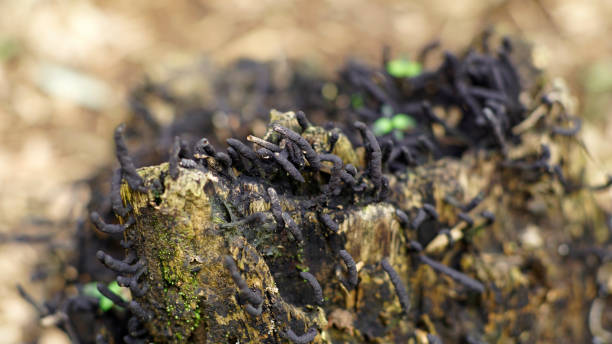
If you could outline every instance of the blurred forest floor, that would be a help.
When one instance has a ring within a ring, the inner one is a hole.
[[[88,196],[87,189],[76,182],[90,176],[99,168],[113,163],[112,129],[127,115],[126,94],[147,75],[155,76],[170,68],[194,63],[204,57],[221,66],[241,56],[259,59],[301,59],[321,70],[333,73],[351,56],[372,63],[379,63],[383,45],[389,45],[395,55],[409,55],[433,39],[440,39],[444,49],[456,51],[466,46],[481,31],[492,26],[499,32],[522,37],[534,44],[536,63],[552,76],[564,78],[577,98],[578,113],[585,121],[582,134],[591,156],[587,174],[597,181],[612,170],[612,120],[612,39],[612,2],[607,0],[462,1],[432,0],[403,1],[337,0],[318,1],[222,0],[205,1],[117,0],[0,0],[0,239],[22,234],[55,233],[55,242],[62,232],[72,233],[75,218],[81,215]],[[36,323],[34,310],[17,296],[16,283],[24,284],[35,295],[41,295],[41,287],[29,282],[33,264],[44,257],[38,244],[2,243],[0,253],[0,335],[2,343],[20,343],[26,331],[41,331],[41,343],[68,343],[67,336],[53,328],[40,329]],[[602,195],[601,204],[612,211],[611,194]]]

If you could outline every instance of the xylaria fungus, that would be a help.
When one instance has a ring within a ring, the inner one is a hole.
[[[255,136],[251,135],[247,136],[247,141],[254,143],[273,152],[280,152],[281,148],[277,145]]]
[[[312,327],[310,328],[309,328],[307,332],[301,336],[297,336],[293,331],[294,330],[288,329],[285,333],[286,337],[294,343],[297,344],[304,344],[311,343],[315,338],[318,332],[316,328]]]
[[[127,302],[123,300],[120,296],[111,291],[105,284],[99,283],[97,285],[97,290],[104,296],[109,299],[115,304],[121,307],[127,307]]]
[[[297,226],[295,222],[289,214],[285,212],[282,212],[282,218],[284,222],[287,229],[291,232],[293,236],[298,242],[302,242],[303,240],[303,236],[301,231]]]
[[[207,157],[214,157],[218,154],[217,153],[215,149],[206,138],[202,138],[195,144],[194,149],[194,157],[198,159],[203,159]]]
[[[271,187],[267,189],[268,195],[270,199],[270,208],[274,218],[277,223],[277,227],[282,229],[285,225],[285,221],[284,221],[282,209],[280,204],[278,196],[274,188]]]
[[[120,189],[122,181],[122,171],[121,167],[114,170],[111,181],[111,186],[110,197],[112,209],[117,215],[121,217],[125,217],[130,210],[128,207],[125,207],[121,198]]]
[[[307,281],[311,286],[313,290],[315,298],[316,303],[320,305],[322,305],[324,301],[323,296],[323,292],[321,287],[319,283],[315,277],[310,273],[306,271],[300,271],[300,276]]]
[[[362,122],[356,122],[355,126],[360,132],[364,141],[365,148],[368,153],[368,172],[370,175],[377,191],[381,191],[383,187],[382,164],[382,154],[377,139],[369,128]]]
[[[110,269],[116,272],[121,273],[133,273],[142,267],[142,263],[140,262],[133,264],[113,258],[113,257],[100,250],[96,254],[97,258],[106,266]]]
[[[339,253],[340,256],[346,265],[349,278],[346,281],[347,288],[351,290],[356,287],[358,282],[358,278],[356,266],[355,262],[350,254],[345,250],[340,250]]]
[[[135,221],[133,217],[128,217],[127,223],[121,224],[109,224],[105,223],[101,216],[95,211],[91,213],[90,218],[92,222],[96,227],[96,228],[105,233],[110,234],[119,234],[124,232],[126,228],[127,228],[134,224]]]
[[[320,219],[327,229],[333,232],[337,232],[339,228],[338,224],[331,218],[329,214],[321,214],[320,217]]]
[[[299,134],[290,129],[287,128],[280,125],[274,125],[272,129],[298,145],[300,149],[304,152],[305,156],[309,163],[312,168],[318,170],[320,167],[320,162],[318,154],[314,150],[309,142]]]
[[[285,157],[279,153],[273,153],[273,156],[276,161],[287,173],[288,174],[297,181],[301,183],[305,182],[304,178],[295,166]]]
[[[300,110],[301,111],[297,111],[296,116],[296,118],[302,130],[306,130],[310,127],[313,126],[307,118],[304,112]]]
[[[419,260],[424,263],[428,265],[437,271],[445,274],[474,291],[480,293],[485,291],[483,284],[468,276],[456,270],[450,268],[440,263],[435,261],[428,257],[424,255],[419,255]]]
[[[398,274],[388,261],[387,258],[383,258],[381,262],[382,267],[388,275],[394,287],[400,303],[405,314],[409,314],[411,304],[409,296],[407,291],[399,275]]]
[[[125,257],[121,260],[99,250],[96,257],[117,274],[116,281],[131,290],[131,299],[116,303],[125,306],[125,326],[120,330],[125,342],[195,343],[252,342],[256,343],[363,342],[370,340],[393,343],[408,337],[436,342],[439,338],[461,340],[468,338],[508,339],[504,329],[513,319],[534,317],[540,298],[529,299],[525,309],[509,309],[513,297],[541,287],[524,274],[525,264],[512,268],[512,276],[491,273],[491,253],[500,246],[499,239],[515,240],[516,229],[536,219],[524,203],[525,198],[574,210],[575,205],[560,200],[589,190],[581,176],[573,177],[563,154],[571,149],[574,132],[580,128],[579,122],[540,103],[536,96],[528,109],[518,96],[526,92],[510,57],[512,46],[506,41],[494,52],[489,46],[458,56],[447,53],[438,68],[422,66],[399,78],[385,70],[352,63],[342,71],[339,91],[350,101],[351,111],[338,111],[337,123],[323,128],[308,121],[304,113],[271,111],[265,137],[248,136],[246,142],[229,137],[225,152],[212,146],[226,138],[202,139],[190,147],[178,137],[172,144],[169,162],[136,170],[122,135],[123,125],[115,131],[116,154],[121,167],[112,176],[110,205],[122,224],[112,224],[110,211],[91,214],[91,220],[103,233],[122,234]],[[411,125],[398,125],[377,137],[370,127],[380,118],[404,118],[403,113],[412,117]],[[447,310],[461,321],[469,321],[483,309],[492,315],[475,326],[451,327],[440,310]],[[583,225],[570,211],[559,211],[560,217],[549,221],[552,228],[566,222],[576,229]],[[311,287],[317,304],[313,305],[311,295],[291,277],[298,268]],[[57,308],[91,307],[91,299],[71,298]],[[115,342],[121,339],[107,329],[97,342]],[[396,317],[387,310],[395,303],[409,316]],[[459,262],[464,274],[436,261],[447,261]],[[463,285],[474,291],[469,299],[454,290]],[[397,271],[405,275],[415,293],[410,296]],[[337,278],[339,257],[346,267],[346,278]],[[499,286],[498,296],[483,292],[486,284]],[[528,256],[518,247],[512,249],[518,262]],[[76,341],[73,327],[68,320],[64,327]],[[478,236],[485,226],[496,235]],[[388,278],[380,278],[379,262]],[[495,216],[504,216],[504,221],[493,222]],[[426,47],[419,62],[425,64]],[[163,124],[151,125],[161,131]]]
[[[123,177],[127,181],[131,188],[143,193],[147,191],[142,178],[136,171],[133,161],[129,155],[127,147],[123,137],[123,132],[125,128],[124,124],[117,126],[114,135],[116,150],[116,156],[121,167]]]
[[[246,282],[242,277],[232,257],[227,255],[224,259],[225,266],[230,272],[231,276],[235,283],[239,288],[240,298],[247,301],[251,304],[257,306],[261,305],[263,301],[260,295],[250,290]]]
[[[180,154],[181,147],[180,143],[180,139],[177,135],[174,139],[172,148],[169,157],[169,172],[170,176],[174,179],[178,178],[178,173],[179,173],[178,169],[180,160],[179,154]]]
[[[249,147],[240,141],[236,139],[232,138],[228,138],[226,142],[232,148],[241,156],[253,163],[257,160],[257,156],[256,155],[252,148]]]
[[[411,224],[412,228],[415,229],[419,229],[419,228],[424,221],[425,221],[427,217],[427,213],[423,208],[419,208],[417,214]]]

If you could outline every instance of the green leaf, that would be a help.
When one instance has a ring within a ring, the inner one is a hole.
[[[394,77],[400,78],[407,77],[412,77],[416,76],[420,74],[422,70],[421,64],[415,61],[411,61],[406,59],[396,59],[391,61],[387,65],[387,70],[390,75]]]
[[[84,295],[90,296],[99,299],[99,308],[104,312],[110,310],[114,305],[113,301],[112,301],[100,293],[97,287],[98,282],[90,282],[84,286],[82,291]],[[122,298],[124,297],[121,294],[121,288],[115,280],[108,285],[109,290]]]
[[[375,135],[379,136],[387,134],[393,130],[393,125],[392,120],[386,117],[381,117],[376,120],[373,125],[373,131]]]
[[[416,122],[414,118],[406,114],[400,113],[393,116],[391,120],[393,129],[405,131],[406,130],[414,128],[416,126]]]

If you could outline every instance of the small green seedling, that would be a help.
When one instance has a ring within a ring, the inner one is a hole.
[[[364,105],[364,101],[362,96],[358,93],[351,95],[351,104],[354,109],[359,109],[363,107]]]
[[[411,61],[407,59],[395,59],[387,63],[387,72],[392,76],[397,78],[414,77],[420,74],[422,70],[421,64],[416,61]]]
[[[83,294],[99,299],[99,308],[104,312],[110,310],[114,305],[113,301],[112,301],[100,293],[97,287],[98,282],[91,282],[86,284],[83,288]],[[115,280],[108,285],[109,290],[124,299],[125,299],[121,292],[121,288]]]
[[[374,122],[373,127],[374,134],[378,136],[385,135],[393,131],[393,130],[404,131],[414,128],[416,126],[416,122],[413,117],[402,113],[399,113],[392,117],[382,117],[378,119]]]

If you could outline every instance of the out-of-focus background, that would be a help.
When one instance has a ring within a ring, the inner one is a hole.
[[[409,56],[431,40],[440,39],[444,49],[456,50],[466,46],[481,31],[492,26],[499,32],[523,37],[534,45],[536,61],[549,75],[563,77],[578,100],[579,114],[585,121],[583,136],[590,153],[593,173],[612,171],[610,141],[612,134],[612,58],[612,0],[527,0],[505,1],[466,0],[462,1],[432,0],[403,1],[341,0],[314,1],[226,0],[163,1],[159,0],[0,0],[0,238],[60,227],[69,219],[81,213],[88,196],[86,189],[75,182],[87,177],[113,160],[112,130],[127,114],[126,93],[147,75],[154,75],[170,68],[191,63],[204,57],[221,66],[239,57],[262,59],[302,59],[319,69],[332,73],[351,56],[377,64],[384,44],[391,46],[394,54]],[[0,247],[0,343],[20,343],[33,331],[41,333],[40,343],[68,343],[68,337],[53,327],[45,328],[36,322],[34,310],[18,296],[15,285],[22,282],[36,297],[42,290],[29,280],[34,262],[45,258],[37,244],[1,242]]]

